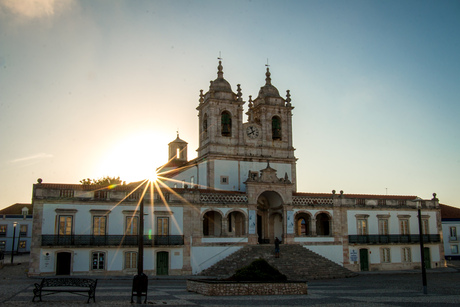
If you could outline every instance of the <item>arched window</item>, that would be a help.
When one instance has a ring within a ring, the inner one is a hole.
[[[221,236],[222,230],[222,217],[220,213],[215,211],[210,211],[206,213],[205,214],[203,218],[203,235],[206,236]]]
[[[309,215],[305,213],[301,213],[296,216],[296,221],[295,225],[296,229],[296,235],[299,236],[306,236],[310,235],[310,231],[311,219],[310,215]]]
[[[281,120],[278,116],[274,116],[272,119],[272,139],[275,140],[281,140]]]
[[[240,212],[235,211],[228,214],[228,219],[227,223],[228,225],[228,234],[236,237],[242,236],[246,234],[245,229],[245,216]]]
[[[204,117],[202,125],[204,135],[205,134],[207,133],[208,125],[208,121],[207,114],[205,114]]]
[[[330,236],[331,234],[330,228],[331,226],[330,216],[328,214],[324,213],[321,213],[316,216],[316,231],[318,236]]]
[[[228,111],[224,111],[221,116],[221,135],[227,137],[231,137],[232,128],[232,124],[231,115]]]

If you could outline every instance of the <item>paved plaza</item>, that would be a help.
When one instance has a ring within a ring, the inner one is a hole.
[[[308,282],[309,290],[309,295],[267,296],[253,296],[211,297],[186,291],[186,281],[184,277],[174,277],[170,276],[156,279],[149,279],[149,288],[147,305],[192,306],[331,306],[337,305],[358,306],[460,306],[460,273],[458,269],[451,267],[450,268],[429,270],[428,277],[428,295],[423,294],[420,274],[413,271],[385,273],[364,273],[352,278],[329,280],[317,280]],[[0,272],[0,306],[26,306],[31,305],[33,284],[40,281],[40,278],[30,278],[26,277],[27,265],[27,259],[23,262],[12,266],[8,263]],[[123,306],[130,305],[132,278],[109,278],[100,275],[96,292],[96,303],[91,305],[106,306],[114,305]],[[80,296],[63,293],[44,297],[43,302],[33,304],[39,306],[67,306],[86,305],[86,298]]]

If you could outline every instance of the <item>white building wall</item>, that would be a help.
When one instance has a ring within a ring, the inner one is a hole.
[[[73,249],[51,248],[42,248],[41,250],[40,269],[41,273],[55,273],[56,257],[57,253],[62,252],[68,252],[72,253],[72,270],[71,274],[81,274],[94,271],[91,269],[92,253],[95,252],[102,252],[106,253],[105,271],[112,273],[121,272],[125,270],[124,265],[124,254],[128,251],[133,251],[137,252],[137,248],[90,247],[91,248],[77,248]],[[144,270],[149,271],[156,271],[156,253],[162,251],[167,251],[170,256],[169,268],[172,270],[180,270],[183,266],[183,251],[182,247],[176,248],[148,248],[144,248]],[[132,269],[129,271],[137,272],[137,269]]]
[[[187,185],[189,189],[190,187],[191,189],[191,177],[194,177],[194,184],[197,184],[198,172],[197,174],[198,170],[196,166],[189,168],[181,172],[177,175],[172,177],[173,180],[170,180],[162,181],[172,188],[175,187],[179,188],[183,188],[183,185]]]
[[[303,247],[306,248],[332,261],[340,265],[343,265],[344,260],[343,259],[343,246],[341,245],[307,245]]]
[[[198,179],[197,183],[199,186],[199,188],[204,188],[209,186],[208,182],[207,181],[207,176],[208,162],[206,161],[207,162],[203,162],[198,165],[198,173],[197,177]]]
[[[442,231],[444,243],[444,251],[446,259],[452,258],[453,259],[460,259],[460,225],[460,221],[442,221]],[[450,232],[450,227],[455,227],[457,233],[457,237],[451,237]]]
[[[132,206],[92,205],[77,205],[55,204],[45,204],[43,207],[43,213],[42,234],[55,234],[57,230],[55,230],[56,224],[56,209],[73,209],[77,210],[74,216],[74,234],[85,235],[90,235],[92,231],[91,210],[112,210],[107,216],[107,235],[116,235],[123,234],[125,225],[124,223],[125,215],[122,211],[132,211],[136,210],[137,204],[134,202]],[[170,235],[183,235],[183,207],[169,207],[156,205],[152,214],[152,206],[144,206],[144,234],[149,234],[150,229],[152,234],[156,234],[156,217],[155,212],[166,212],[171,210],[172,214],[166,216],[170,218],[169,225]]]
[[[7,225],[7,232],[5,237],[0,237],[0,242],[3,242],[0,246],[0,250],[6,253],[11,253],[12,248],[13,238],[14,237],[14,252],[18,251],[19,253],[26,252],[30,252],[32,232],[32,226],[33,222],[31,214],[27,217],[21,215],[0,215],[0,225]],[[27,232],[25,236],[20,234],[20,229],[22,225],[27,225]],[[18,250],[18,245],[20,241],[25,241],[26,246],[24,249],[20,248]],[[15,222],[17,223],[16,230],[14,227]],[[15,230],[15,234],[13,237],[14,229]]]
[[[370,216],[367,218],[368,224],[368,235],[379,234],[378,223],[378,215],[389,215],[388,222],[389,234],[400,234],[400,220],[398,216],[403,215],[410,215],[409,224],[410,234],[419,234],[418,218],[418,214],[416,210],[408,211],[370,210],[348,210],[347,214],[348,226],[348,234],[352,235],[357,234],[357,220],[356,216],[365,214]],[[429,216],[429,234],[437,234],[436,216],[436,212],[422,212],[422,216]]]

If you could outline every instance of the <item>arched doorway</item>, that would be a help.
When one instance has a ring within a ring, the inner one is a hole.
[[[331,234],[331,220],[330,216],[326,213],[321,213],[316,216],[316,232],[318,236],[330,236]]]
[[[266,191],[261,194],[258,198],[257,203],[257,228],[258,240],[259,244],[268,244],[274,242],[275,236],[282,240],[284,232],[283,213],[283,201],[281,197],[277,192],[271,191]]]
[[[311,216],[307,213],[303,212],[298,214],[297,214],[295,218],[295,230],[296,236],[307,236],[311,235],[310,229],[311,225]]]
[[[58,252],[56,256],[56,275],[70,275],[71,269],[71,253],[69,252]]]
[[[221,236],[222,232],[222,216],[219,212],[215,211],[209,211],[204,214],[203,219],[203,236],[208,236],[217,237]]]
[[[237,211],[233,211],[228,214],[227,218],[228,232],[229,236],[240,237],[240,236],[244,236],[246,233],[245,224],[246,226],[246,220],[244,214],[240,212]]]

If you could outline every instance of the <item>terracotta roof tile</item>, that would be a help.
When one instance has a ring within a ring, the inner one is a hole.
[[[441,218],[444,219],[460,219],[460,208],[450,206],[442,204],[440,204],[441,212]]]
[[[13,214],[22,214],[22,210],[25,206],[26,207],[29,209],[29,214],[32,214],[33,210],[33,205],[28,203],[17,203],[15,204],[14,204],[1,210],[0,211],[0,215]]]

